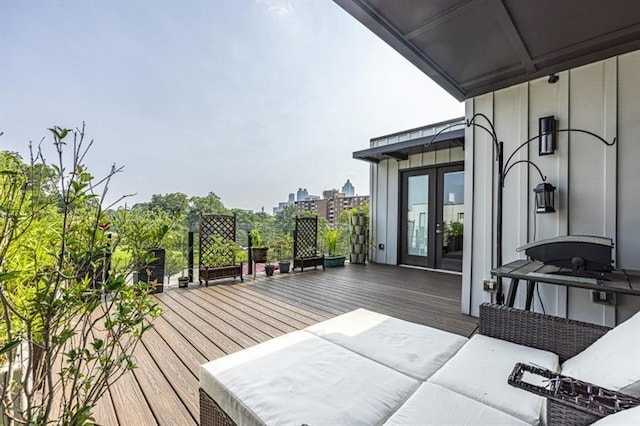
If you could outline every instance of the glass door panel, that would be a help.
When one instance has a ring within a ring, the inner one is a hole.
[[[433,201],[435,186],[435,182],[432,170],[409,171],[402,174],[402,192],[400,242],[400,263],[411,265],[432,267],[434,247],[434,242],[432,229],[434,221],[434,205]]]
[[[407,220],[407,254],[414,256],[422,256],[426,257],[428,253],[428,236],[427,232],[428,220],[428,193],[429,175],[420,175],[418,176],[409,176],[408,181]]]
[[[461,167],[448,167],[438,169],[438,207],[437,241],[438,252],[436,258],[436,268],[457,271],[462,271],[463,242],[464,226],[464,172]]]

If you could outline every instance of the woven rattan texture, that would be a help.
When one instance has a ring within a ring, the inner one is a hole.
[[[226,414],[211,397],[210,398],[202,388],[199,389],[200,399],[200,426],[234,426],[236,425],[231,418],[229,418]]]
[[[603,417],[581,411],[552,400],[547,400],[547,424],[550,426],[562,425],[563,426],[585,426],[593,423]]]
[[[480,309],[480,322],[479,333],[491,337],[523,345],[553,352],[557,354],[562,362],[580,353],[608,331],[608,327],[576,321],[499,305],[481,304]]]

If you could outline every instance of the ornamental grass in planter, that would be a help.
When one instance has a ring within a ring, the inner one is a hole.
[[[344,266],[346,256],[336,254],[337,252],[339,242],[341,235],[340,231],[337,229],[328,229],[325,234],[325,243],[327,247],[328,255],[324,257],[324,263],[325,267],[331,267]]]

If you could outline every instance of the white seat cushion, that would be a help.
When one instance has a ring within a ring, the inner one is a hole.
[[[558,356],[550,352],[527,347],[481,335],[474,335],[466,345],[437,372],[431,377],[429,381],[491,406],[531,424],[536,424],[540,422],[541,410],[543,398],[527,391],[512,386],[507,383],[507,379],[517,362],[531,363],[554,371],[558,370]]]
[[[640,425],[640,406],[638,406],[633,408],[621,411],[615,414],[607,416],[603,418],[592,424],[592,426],[605,426]]]
[[[501,411],[435,384],[426,381],[384,425],[448,425],[528,425],[525,422]]]
[[[200,372],[200,385],[237,424],[364,424],[368,425],[382,423],[419,387],[418,381],[305,331],[296,331],[203,365]]]
[[[464,337],[425,326],[405,321],[363,309],[359,309],[306,328],[306,330],[316,335],[420,380],[426,380],[460,349],[469,340]]]
[[[564,362],[562,366],[562,374],[595,384],[613,390],[619,391],[633,396],[640,397],[640,312],[608,332],[581,353]]]

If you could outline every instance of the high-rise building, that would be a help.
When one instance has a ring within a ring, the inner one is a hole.
[[[351,197],[355,196],[355,189],[353,185],[351,183],[349,179],[348,178],[346,182],[343,186],[342,189],[342,193],[347,197]]]
[[[287,204],[292,204],[296,201],[295,198],[295,194],[293,193],[291,193],[288,195],[288,199]]]
[[[309,195],[307,189],[305,188],[299,188],[296,195],[296,201],[303,201],[307,199]]]
[[[326,199],[336,198],[341,196],[345,196],[345,194],[341,193],[336,189],[330,189],[332,190],[327,190],[323,191],[323,198]]]
[[[369,201],[369,196],[360,196],[346,197],[335,190],[330,190],[328,191],[324,191],[323,194],[334,191],[339,196],[315,200],[299,201],[295,203],[299,210],[304,211],[311,211],[317,213],[318,216],[324,218],[333,226],[337,224],[342,211],[361,206]]]

